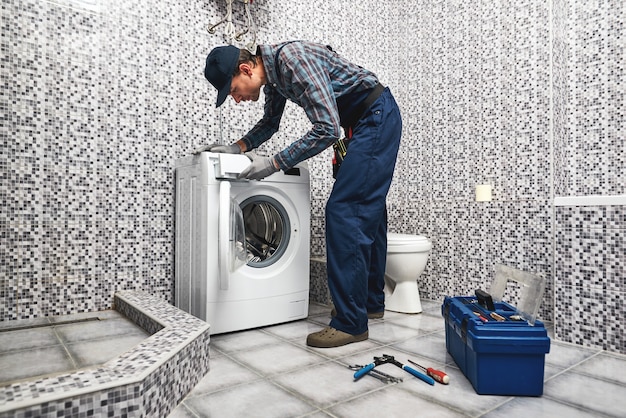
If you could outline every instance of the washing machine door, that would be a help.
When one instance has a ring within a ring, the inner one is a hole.
[[[244,216],[247,257],[247,265],[253,268],[265,268],[277,263],[286,252],[289,245],[291,230],[290,220],[285,208],[277,199],[262,193],[246,198],[240,205]]]
[[[220,278],[220,288],[227,291],[229,287],[231,273],[235,271],[246,264],[247,253],[245,246],[245,227],[243,214],[239,205],[231,196],[231,185],[229,181],[221,181],[219,195],[218,236],[218,254]]]

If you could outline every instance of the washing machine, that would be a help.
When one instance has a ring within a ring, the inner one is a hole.
[[[200,154],[181,158],[175,162],[176,195],[175,240],[175,306],[209,323],[211,335],[275,324],[306,318],[308,314],[310,238],[310,176],[305,162],[287,171],[279,171],[262,180],[237,180],[237,175],[251,163],[247,156],[204,152]]]

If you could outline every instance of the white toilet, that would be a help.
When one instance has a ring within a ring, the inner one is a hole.
[[[421,313],[422,309],[418,287],[417,280],[425,268],[432,245],[431,241],[424,236],[393,233],[387,233],[388,243],[385,279],[385,310],[406,313]]]

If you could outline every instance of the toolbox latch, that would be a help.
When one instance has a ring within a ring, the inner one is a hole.
[[[468,318],[466,317],[464,317],[461,323],[461,336],[464,343],[468,342],[467,341],[467,334],[468,322]]]

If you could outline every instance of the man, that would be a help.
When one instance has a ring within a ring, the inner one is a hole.
[[[206,60],[205,77],[218,91],[216,106],[220,106],[229,95],[237,102],[257,100],[264,85],[265,104],[263,118],[242,138],[232,145],[211,145],[200,147],[196,151],[243,153],[256,148],[277,132],[287,99],[301,106],[312,124],[308,132],[283,150],[270,157],[252,155],[250,165],[238,178],[261,179],[281,169],[286,170],[334,145],[336,159],[336,180],[326,206],[326,243],[328,284],[335,308],[329,327],[307,336],[307,345],[315,347],[335,347],[368,339],[368,317],[381,318],[384,313],[384,274],[386,262],[387,240],[386,196],[391,183],[401,136],[401,118],[399,109],[389,89],[382,87],[373,73],[344,59],[327,46],[301,41],[293,41],[275,45],[259,45],[255,54],[230,46],[217,47],[210,52]],[[342,126],[346,134],[345,141],[340,140]],[[342,145],[349,147],[343,159]]]

